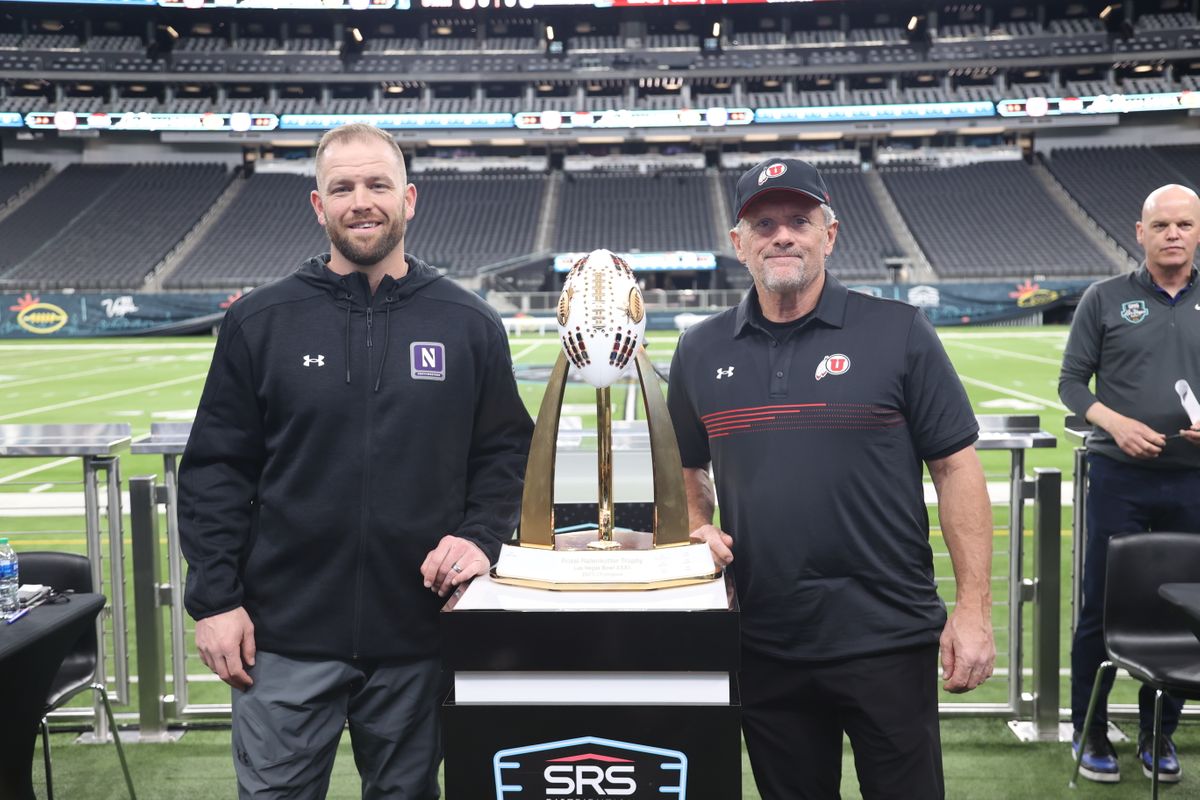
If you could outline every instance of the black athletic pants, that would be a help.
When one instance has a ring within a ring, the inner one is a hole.
[[[940,800],[945,797],[937,705],[938,647],[933,645],[881,655],[820,662],[781,661],[743,648],[739,682],[743,707],[743,730],[757,787],[763,800],[838,800],[842,768],[843,731],[850,737],[863,800]]]

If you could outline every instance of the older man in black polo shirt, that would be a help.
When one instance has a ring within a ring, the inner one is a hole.
[[[950,692],[969,692],[991,676],[994,660],[989,587],[992,523],[983,472],[973,446],[979,430],[965,393],[931,325],[914,306],[850,292],[824,269],[839,231],[824,180],[812,165],[793,159],[768,159],[744,173],[737,185],[732,244],[755,282],[740,305],[700,323],[681,337],[671,368],[669,402],[685,470],[693,540],[708,542],[717,563],[734,568],[742,611],[743,657],[740,677],[745,735],[758,789],[765,800],[839,797],[843,731],[850,736],[864,798],[944,798],[937,707],[937,662],[940,643],[943,687]],[[939,515],[957,581],[956,605],[949,619],[936,592],[921,464],[927,464],[939,497]],[[722,531],[713,525],[715,498],[720,497]]]

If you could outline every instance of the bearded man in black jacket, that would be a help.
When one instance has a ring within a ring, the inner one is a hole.
[[[232,305],[224,322],[179,474],[180,539],[189,567],[184,604],[196,623],[196,645],[205,664],[232,687],[234,758],[240,797],[324,797],[341,732],[348,721],[363,797],[436,798],[440,754],[437,706],[441,675],[436,617],[446,593],[488,568],[515,527],[532,423],[517,393],[505,331],[493,308],[404,251],[404,234],[418,198],[393,138],[371,126],[349,125],[327,132],[318,148],[312,206],[331,239],[330,253],[313,258],[288,277],[256,289]]]

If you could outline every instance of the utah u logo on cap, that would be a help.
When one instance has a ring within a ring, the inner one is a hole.
[[[769,179],[777,178],[783,175],[787,170],[786,164],[780,163],[774,163],[766,167],[761,171],[757,181],[760,186],[764,184]]]

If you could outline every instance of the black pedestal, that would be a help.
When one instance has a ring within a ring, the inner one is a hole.
[[[546,592],[559,607],[553,610],[506,610],[449,603],[442,616],[444,655],[461,691],[452,692],[443,707],[446,800],[650,800],[738,800],[741,796],[740,708],[735,677],[739,665],[738,612],[731,579],[727,578],[724,609],[668,610],[657,608],[659,592],[625,593],[627,597],[644,597],[646,610],[575,610],[572,592]]]

